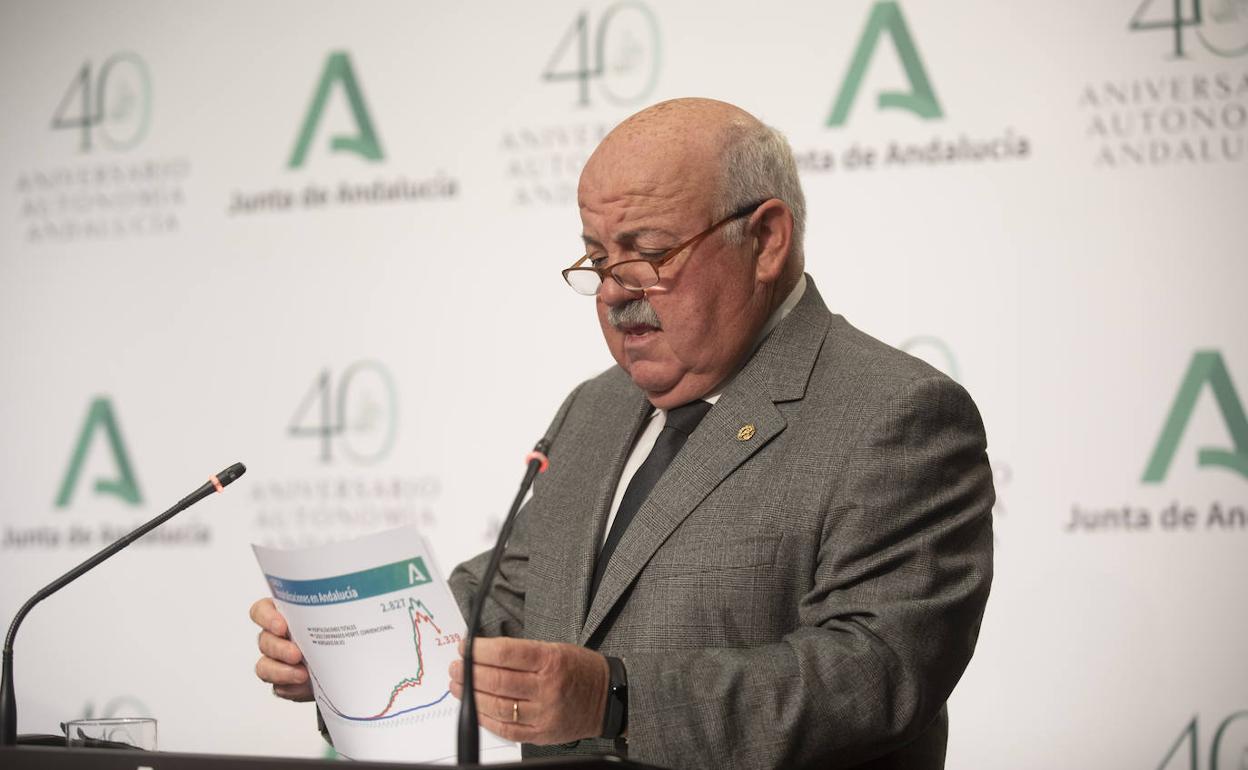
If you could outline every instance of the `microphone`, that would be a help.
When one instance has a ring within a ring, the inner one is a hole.
[[[210,477],[207,482],[166,511],[104,548],[40,590],[22,605],[9,626],[3,647],[2,676],[0,680],[0,746],[12,746],[17,744],[17,717],[13,673],[13,645],[17,630],[24,618],[36,604],[59,590],[161,524],[214,492],[219,492],[242,476],[247,471],[243,463],[235,463],[219,473]]]
[[[565,401],[547,432],[525,458],[527,466],[520,488],[504,521],[471,605],[463,658],[464,680],[458,726],[457,765],[479,765],[478,711],[475,700],[475,681],[473,648],[484,607],[522,503],[537,474],[546,471],[549,466],[548,452],[582,385],[577,387]]]
[[[520,488],[500,529],[498,537],[472,603],[463,657],[464,673],[463,691],[459,715],[457,759],[459,765],[479,765],[478,712],[475,701],[475,684],[473,647],[483,611],[484,604],[498,569],[521,505],[537,474],[546,470],[549,465],[547,453],[551,441],[544,437],[526,457],[527,466]]]

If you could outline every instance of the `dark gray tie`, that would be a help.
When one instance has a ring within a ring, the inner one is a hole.
[[[668,411],[665,423],[650,453],[629,482],[613,521],[611,529],[598,556],[591,585],[590,598],[595,595],[610,558],[635,514],[648,497],[653,488],[699,423],[711,408],[712,404],[699,400]]]

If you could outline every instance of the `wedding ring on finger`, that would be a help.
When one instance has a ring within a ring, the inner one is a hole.
[[[519,705],[518,701],[513,701],[512,718],[512,723],[519,723]]]

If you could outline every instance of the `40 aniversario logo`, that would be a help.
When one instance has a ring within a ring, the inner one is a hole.
[[[292,457],[303,458],[304,471],[258,479],[248,487],[254,509],[253,526],[262,542],[275,547],[306,546],[408,524],[432,527],[437,521],[434,507],[442,492],[441,478],[432,473],[414,473],[409,467],[397,472],[389,462],[401,438],[399,386],[389,367],[379,360],[364,359],[341,366],[325,365],[316,370],[306,388],[290,391],[292,411],[282,431],[288,441]]]
[[[577,107],[589,107],[592,101],[591,82],[595,87],[596,93],[609,103],[624,106],[639,105],[649,97],[658,81],[661,61],[660,31],[657,18],[651,9],[643,3],[627,1],[611,4],[594,20],[588,11],[579,12],[558,43],[541,75],[544,81],[553,83],[572,82],[576,84]]]
[[[1203,740],[1199,716],[1194,716],[1182,729],[1155,770],[1248,770],[1248,710],[1241,710],[1230,714],[1213,725],[1212,735],[1205,731]]]
[[[539,70],[534,59],[534,76],[547,86],[553,108],[580,116],[574,121],[557,118],[542,122],[513,125],[504,130],[498,145],[511,204],[519,206],[546,205],[567,206],[575,203],[576,184],[582,168],[595,147],[627,109],[637,108],[651,99],[663,71],[663,44],[659,15],[648,4],[634,0],[625,0],[577,12],[560,32],[552,29],[553,46]]]
[[[1245,0],[1144,0],[1137,5],[1126,26],[1136,49],[1157,51],[1157,64],[1148,71],[1119,71],[1086,83],[1076,104],[1086,117],[1085,135],[1093,147],[1092,164],[1104,169],[1219,164],[1248,160],[1248,4]]]
[[[155,89],[152,71],[145,59],[134,51],[120,51],[98,58],[88,56],[76,65],[66,87],[48,91],[48,117],[49,145],[43,157],[64,156],[65,160],[19,170],[15,187],[19,198],[19,227],[28,243],[74,243],[166,234],[179,230],[179,213],[185,202],[184,186],[191,167],[186,157],[141,157],[137,154],[151,133],[154,122]]]
[[[1233,58],[1248,55],[1248,4],[1242,0],[1143,0],[1131,18],[1128,28],[1135,32],[1154,32],[1168,35],[1170,40],[1170,55],[1176,59],[1189,58],[1192,54],[1192,38],[1204,52],[1220,58]]]
[[[90,59],[84,62],[72,80],[53,115],[51,126],[54,130],[66,130],[78,133],[80,150],[85,153],[102,144],[113,150],[129,150],[139,145],[145,137],[150,125],[152,106],[152,81],[147,65],[137,54],[129,51],[116,53],[106,59],[96,69]]]

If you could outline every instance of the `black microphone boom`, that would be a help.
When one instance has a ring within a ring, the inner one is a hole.
[[[478,712],[475,701],[474,652],[473,648],[485,603],[521,506],[527,493],[538,473],[546,470],[548,463],[546,454],[549,450],[550,440],[543,437],[527,457],[527,467],[519,490],[499,532],[498,538],[475,594],[471,608],[463,657],[463,689],[459,714],[457,759],[459,765],[478,765],[479,759]]]
[[[247,472],[243,463],[235,463],[221,472],[166,511],[107,546],[43,588],[23,604],[10,624],[3,646],[2,677],[0,681],[0,746],[11,746],[17,743],[17,717],[13,675],[13,645],[18,627],[34,605],[48,597],[161,524],[214,492],[219,492]]]
[[[584,383],[581,383],[564,401],[546,433],[526,457],[526,471],[519,490],[503,523],[486,568],[477,587],[470,610],[463,660],[464,670],[464,683],[458,726],[457,765],[478,765],[479,759],[478,712],[475,701],[475,678],[473,649],[485,602],[490,591],[521,505],[537,474],[546,470],[549,464],[547,456],[555,437],[561,428]]]

